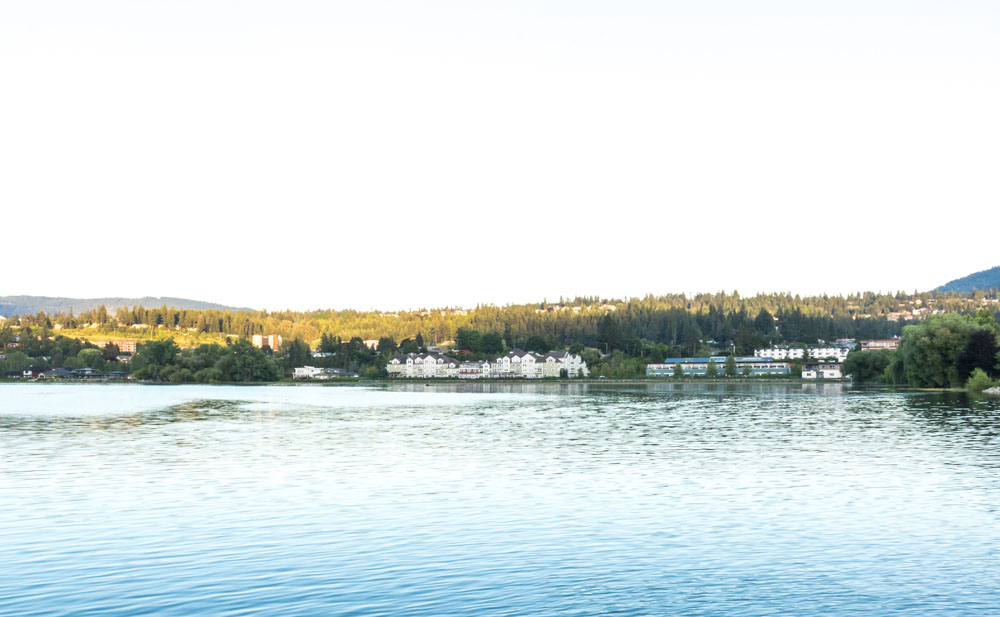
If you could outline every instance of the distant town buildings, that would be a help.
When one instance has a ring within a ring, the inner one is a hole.
[[[274,334],[269,335],[253,334],[251,340],[253,345],[258,348],[262,348],[265,346],[269,347],[272,351],[277,351],[280,349],[282,342],[282,336]]]
[[[673,377],[676,365],[680,365],[684,376],[705,376],[710,363],[714,362],[719,376],[723,376],[726,358],[722,356],[712,357],[666,358],[662,364],[647,364],[646,375],[652,377]],[[791,371],[791,364],[787,362],[782,362],[770,357],[755,357],[734,357],[738,373],[742,376],[748,368],[751,376],[776,375],[788,375]]]
[[[544,354],[516,349],[492,361],[474,362],[463,362],[438,353],[414,353],[394,355],[387,364],[387,371],[390,377],[430,378],[442,377],[455,377],[465,379],[494,378],[540,378],[565,376],[570,377],[586,377],[589,373],[586,363],[579,355],[561,351]]]
[[[842,363],[838,362],[807,362],[802,364],[802,378],[807,379],[839,379],[843,377],[842,370]]]
[[[804,359],[807,351],[810,359],[818,359],[835,358],[840,361],[843,361],[851,350],[851,349],[845,346],[834,346],[832,347],[796,348],[784,347],[777,347],[766,349],[755,349],[754,356],[758,358],[771,358],[777,360],[785,360]]]
[[[888,339],[868,340],[861,340],[861,350],[869,350],[886,349],[891,350],[898,349],[901,338],[896,337]]]

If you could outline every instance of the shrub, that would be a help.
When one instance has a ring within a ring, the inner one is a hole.
[[[979,368],[977,368],[972,373],[966,383],[966,389],[973,392],[980,392],[990,387],[993,382],[986,372]]]

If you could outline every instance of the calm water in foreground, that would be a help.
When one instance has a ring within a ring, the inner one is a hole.
[[[387,615],[729,615],[976,615],[1000,615],[1000,401],[955,394],[859,390],[839,385],[678,386],[522,386],[250,387],[0,384],[0,615]]]

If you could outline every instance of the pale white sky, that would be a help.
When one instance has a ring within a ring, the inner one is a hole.
[[[0,0],[0,217],[6,258],[0,294],[103,296],[171,295],[263,308],[397,308],[534,301],[577,295],[621,296],[727,289],[808,293],[925,289],[1000,263],[995,237],[1000,214],[1000,3],[994,0],[526,1],[105,1]]]

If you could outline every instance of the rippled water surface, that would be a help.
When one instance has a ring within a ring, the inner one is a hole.
[[[858,390],[839,385],[677,386],[522,386],[250,387],[0,384],[0,615],[384,615],[388,616],[511,615],[997,615],[1000,605],[1000,401],[955,394]]]

